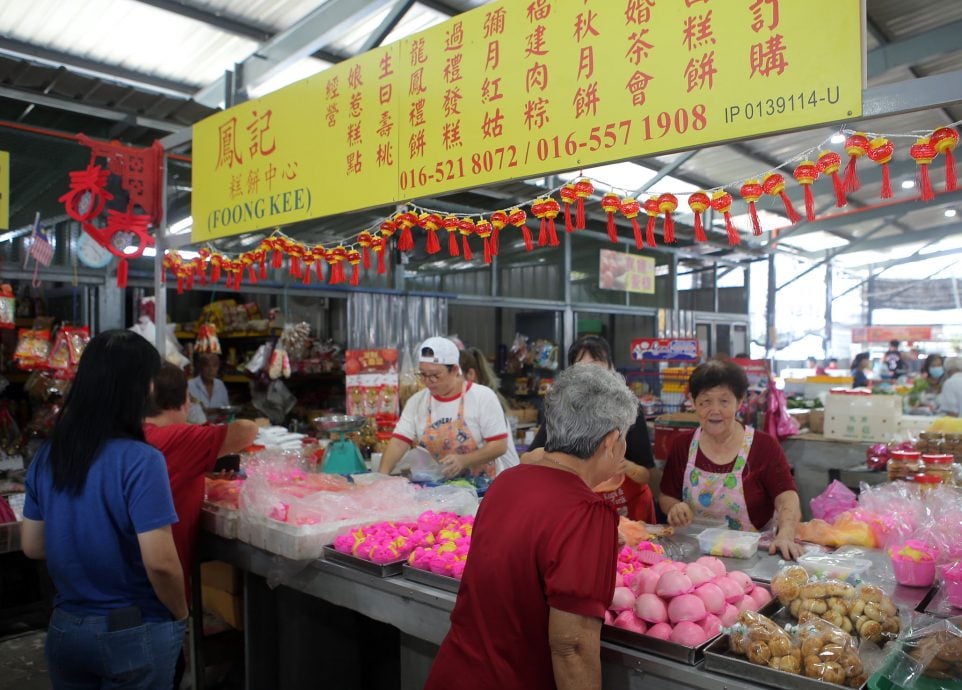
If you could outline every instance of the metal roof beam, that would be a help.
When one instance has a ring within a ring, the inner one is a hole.
[[[199,21],[224,32],[261,42],[268,40],[273,32],[268,29],[228,17],[222,14],[209,11],[189,4],[180,0],[136,0],[139,2],[178,15]]]
[[[418,3],[428,8],[451,17],[461,13],[461,10],[455,8],[439,0],[417,0]]]
[[[699,149],[694,149],[678,156],[674,161],[659,168],[655,176],[646,182],[632,194],[636,197],[644,193],[658,182],[668,176],[687,162],[699,152]]]
[[[254,53],[243,61],[235,71],[243,75],[243,87],[248,88],[261,84],[284,69],[332,42],[343,30],[344,24],[368,16],[391,0],[328,0],[294,25],[259,46]],[[225,80],[223,76],[193,94],[196,101],[209,107],[216,107],[221,103]]]
[[[22,59],[44,62],[58,67],[63,66],[97,77],[147,88],[181,97],[190,96],[196,89],[196,85],[176,81],[93,60],[54,49],[48,48],[6,37],[0,37],[0,52],[11,54]]]
[[[382,44],[385,39],[403,18],[414,4],[415,0],[400,0],[396,6],[390,11],[381,24],[368,38],[364,43],[358,52],[361,54],[378,47]]]
[[[962,233],[962,228],[954,232],[942,224],[932,226],[912,231],[912,232],[872,239],[851,248],[847,247],[840,248],[836,256],[852,252],[871,251],[881,251],[892,247],[921,242],[925,243],[940,240],[958,233]]]
[[[960,46],[959,36],[962,35],[962,19],[904,39],[881,45],[867,53],[867,69],[869,78],[898,67],[915,65],[930,57],[959,50]]]

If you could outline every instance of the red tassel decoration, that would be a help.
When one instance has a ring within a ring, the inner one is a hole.
[[[257,271],[253,263],[248,264],[249,280],[250,284],[257,284],[258,280],[257,277]]]
[[[576,189],[573,184],[569,183],[563,186],[559,191],[559,195],[564,208],[565,222],[566,232],[570,233],[574,231],[574,227],[571,216],[571,205],[577,202],[578,198]]]
[[[882,173],[881,198],[887,199],[892,197],[892,192],[890,176],[888,164],[891,160],[894,153],[894,146],[891,141],[884,137],[880,137],[870,141],[868,156],[872,161],[882,166]]]
[[[539,247],[547,245],[547,225],[546,216],[544,210],[544,204],[547,199],[539,198],[533,201],[531,205],[531,212],[534,217],[540,220],[538,240],[538,245]]]
[[[268,276],[267,271],[267,256],[265,251],[261,250],[257,254],[258,258],[259,270],[261,280],[266,280]]]
[[[732,247],[740,244],[741,240],[740,236],[732,221],[730,211],[733,203],[732,196],[722,190],[718,190],[712,195],[711,206],[716,212],[722,213],[725,221],[729,243]]]
[[[311,264],[313,263],[313,254],[305,257],[304,262],[304,266],[302,284],[305,285],[310,285],[313,277],[313,272]]]
[[[372,248],[377,257],[378,268],[377,271],[378,275],[382,275],[386,273],[385,258],[385,241],[383,237],[379,236],[374,236],[372,240]]]
[[[498,256],[500,232],[509,222],[508,214],[503,211],[497,211],[491,214],[490,221],[493,229],[490,241],[491,247],[492,256]]]
[[[370,250],[372,235],[367,231],[362,231],[358,236],[358,245],[362,248],[363,264],[365,270],[370,270]]]
[[[117,277],[117,287],[123,289],[127,287],[128,279],[128,264],[126,259],[121,258],[118,264]]]
[[[818,169],[813,161],[807,160],[799,164],[795,169],[793,174],[796,180],[803,186],[806,214],[807,221],[811,222],[815,220],[814,198],[812,191],[812,185],[819,175]]]
[[[480,218],[475,225],[475,233],[482,239],[483,247],[483,256],[485,264],[491,264],[493,255],[491,245],[491,238],[493,231],[493,227],[490,221]]]
[[[820,174],[831,176],[834,191],[836,199],[836,207],[840,208],[846,205],[847,202],[845,193],[844,184],[838,172],[841,166],[841,157],[835,151],[824,151],[820,153],[816,162],[816,166]]]
[[[791,200],[785,189],[785,181],[783,175],[776,173],[769,173],[763,178],[762,185],[764,192],[771,196],[779,196],[782,200],[787,215],[791,223],[794,224],[800,221],[801,217],[792,204]]]
[[[532,238],[527,223],[527,215],[524,210],[517,207],[509,211],[508,218],[510,223],[522,231],[523,237],[525,243],[526,251],[531,251],[533,247]]]
[[[194,277],[195,279],[194,273],[191,271],[186,274],[186,279],[187,283],[186,287],[188,291],[192,291],[194,287]]]
[[[688,203],[694,214],[694,239],[698,242],[706,242],[707,238],[704,228],[702,218],[702,213],[710,207],[711,203],[710,199],[704,191],[699,190],[689,196]]]
[[[398,250],[404,252],[410,251],[414,249],[413,235],[411,231],[411,225],[402,222],[401,226],[401,230],[397,245]]]
[[[444,228],[448,233],[449,256],[453,257],[460,256],[460,247],[458,241],[458,233],[459,219],[452,215],[448,215],[441,221]]]
[[[665,193],[658,197],[659,211],[664,214],[663,239],[665,243],[672,244],[675,242],[673,212],[677,209],[678,203],[678,199],[673,194]]]
[[[476,228],[473,220],[469,218],[462,218],[459,222],[459,232],[462,238],[463,254],[465,260],[469,262],[473,260],[473,254],[469,242],[469,238]]]
[[[222,264],[222,257],[219,255],[213,255],[210,260],[211,266],[211,283],[215,284],[219,282],[221,278]]]
[[[177,286],[176,291],[178,295],[182,295],[184,291],[184,276],[178,272],[177,277]]]
[[[943,127],[935,130],[930,138],[930,142],[934,147],[937,153],[942,153],[945,157],[945,191],[954,191],[957,186],[957,181],[954,156],[953,151],[959,142],[959,133],[953,128],[947,127]]]
[[[426,246],[426,250],[429,255],[435,254],[441,251],[441,246],[436,232],[443,227],[443,220],[436,214],[422,213],[419,219],[419,224],[428,232],[428,236]]]
[[[347,253],[346,257],[348,262],[352,268],[352,273],[350,279],[350,285],[355,286],[359,285],[360,265],[362,258],[360,252],[353,249]]]
[[[655,229],[656,220],[660,212],[660,207],[658,197],[650,195],[642,205],[648,217],[646,229],[646,238],[648,246],[652,248],[656,246]]]
[[[870,149],[870,142],[864,133],[856,132],[846,138],[845,145],[846,152],[849,156],[849,161],[846,167],[843,182],[843,186],[844,190],[850,193],[859,189],[861,187],[857,172],[857,159],[868,154]]]
[[[323,283],[325,279],[323,271],[323,265],[326,261],[327,252],[322,245],[316,245],[311,249],[311,254],[314,260],[314,263],[316,278],[318,282]]]
[[[755,179],[749,179],[740,187],[740,194],[747,203],[754,236],[761,236],[762,230],[759,218],[757,213],[756,202],[764,193],[762,185]]]
[[[388,240],[395,234],[398,226],[394,220],[389,219],[382,222],[379,227],[380,234],[386,245]]]
[[[280,269],[283,265],[283,253],[286,243],[283,238],[275,238],[272,242],[273,249],[272,262],[272,267],[275,269]]]
[[[644,245],[640,226],[637,220],[637,216],[641,213],[641,204],[634,198],[629,196],[622,199],[620,210],[622,214],[631,221],[636,247],[638,249],[642,249]]]
[[[555,219],[559,214],[561,209],[559,203],[549,196],[542,204],[542,212],[547,220],[548,232],[548,244],[551,246],[559,246],[559,240],[557,236]]]
[[[929,174],[928,167],[934,159],[937,154],[935,148],[930,142],[929,137],[923,137],[918,139],[914,145],[910,148],[910,156],[914,159],[918,166],[918,178],[922,200],[930,201],[935,198]]]
[[[575,182],[575,187],[578,199],[577,206],[576,220],[575,225],[576,229],[585,229],[586,225],[585,208],[585,200],[591,196],[594,192],[594,186],[588,178],[581,178]]]
[[[607,230],[610,241],[617,243],[618,238],[614,214],[620,210],[621,201],[616,194],[608,193],[603,196],[601,200],[601,204],[603,211],[607,213]]]

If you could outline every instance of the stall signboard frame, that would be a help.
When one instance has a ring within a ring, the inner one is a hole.
[[[645,0],[587,4],[582,0],[503,0],[478,7],[422,32],[355,57],[290,86],[211,116],[194,126],[192,240],[196,242],[513,179],[525,179],[555,172],[858,118],[862,113],[864,10],[862,2],[762,0],[720,4],[702,0],[658,4]]]
[[[680,362],[697,363],[701,356],[700,346],[697,339],[673,339],[651,338],[639,338],[631,341],[630,352],[632,360],[642,362]]]
[[[933,328],[929,326],[917,326],[904,325],[900,326],[878,326],[856,327],[852,329],[851,336],[852,342],[861,343],[887,343],[894,340],[914,342],[920,341],[925,342],[933,340]]]

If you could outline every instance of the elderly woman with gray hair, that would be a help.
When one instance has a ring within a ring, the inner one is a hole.
[[[962,415],[962,357],[948,357],[944,362],[945,376],[938,399],[939,410],[941,414],[958,417]]]
[[[472,537],[471,551],[451,620],[451,627],[441,647],[426,686],[427,690],[459,689],[601,688],[600,633],[603,617],[613,594],[617,553],[617,513],[590,489],[617,472],[625,454],[625,434],[637,417],[637,402],[619,374],[586,364],[577,364],[560,373],[546,398],[547,441],[544,454],[532,462],[506,470],[493,482],[479,509]]]

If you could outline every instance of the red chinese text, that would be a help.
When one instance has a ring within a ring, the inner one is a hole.
[[[752,13],[753,19],[751,27],[754,32],[759,33],[764,27],[769,30],[773,30],[777,28],[780,20],[779,11],[779,0],[757,0],[749,5],[749,9]],[[763,14],[765,10],[770,10],[771,19],[767,25]]]

